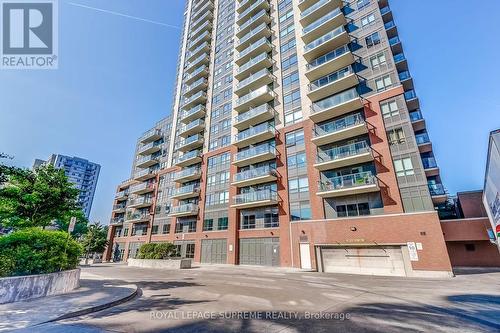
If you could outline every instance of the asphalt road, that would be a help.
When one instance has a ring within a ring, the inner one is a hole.
[[[82,277],[92,279],[107,279],[116,284],[136,283],[141,288],[141,295],[131,301],[113,308],[73,319],[39,326],[25,331],[34,332],[232,332],[452,332],[500,332],[500,272],[487,272],[459,275],[455,278],[442,280],[418,279],[298,272],[270,268],[226,266],[206,266],[185,270],[159,270],[132,268],[121,265],[104,264],[82,269]]]

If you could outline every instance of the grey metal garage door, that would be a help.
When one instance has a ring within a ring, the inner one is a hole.
[[[279,243],[279,238],[250,238],[246,239],[240,239],[239,256],[239,263],[243,265],[253,265],[276,266],[280,266]]]
[[[202,240],[201,255],[201,262],[204,263],[224,264],[227,263],[227,239],[214,239],[212,240]]]
[[[377,247],[355,247],[333,248],[321,248],[321,255],[323,272],[356,274],[377,275],[390,276],[406,276],[404,260],[401,247],[395,246],[381,246]]]

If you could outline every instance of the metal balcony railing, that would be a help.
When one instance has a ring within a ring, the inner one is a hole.
[[[360,186],[373,185],[377,183],[376,177],[369,171],[363,172],[354,174],[346,175],[330,178],[325,181],[319,181],[318,188],[319,192],[326,192],[356,187]]]

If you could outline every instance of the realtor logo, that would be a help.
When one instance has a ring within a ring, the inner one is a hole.
[[[57,3],[51,0],[33,0],[29,1],[11,0],[0,0],[1,22],[1,64],[0,68],[5,69],[56,69],[58,64],[57,57],[58,46],[57,43]]]

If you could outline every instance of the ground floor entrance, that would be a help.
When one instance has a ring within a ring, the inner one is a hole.
[[[320,271],[332,273],[360,274],[369,275],[398,276],[406,276],[405,261],[401,246],[381,246],[359,247],[334,247],[322,246],[316,248]]]
[[[242,265],[251,265],[274,266],[280,266],[279,237],[271,237],[269,238],[250,238],[240,239],[239,244],[239,263]]]
[[[174,244],[176,247],[177,253],[180,257],[185,258],[194,258],[195,250],[195,241],[188,240],[190,241],[175,241]]]
[[[201,263],[223,264],[227,263],[227,239],[212,239],[208,240],[201,240]]]

